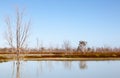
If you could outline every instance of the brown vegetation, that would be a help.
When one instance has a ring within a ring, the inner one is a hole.
[[[63,49],[57,49],[59,50],[54,49],[51,51],[47,51],[47,49],[44,50],[46,51],[39,51],[35,49],[33,49],[29,50],[29,51],[24,49],[21,53],[20,51],[20,56],[23,58],[120,58],[120,49],[118,48],[110,49],[112,48],[97,48],[95,49],[94,49],[90,51],[85,50],[87,51],[85,52],[77,52],[75,49],[75,51],[71,49],[71,51],[67,52],[69,51],[65,52],[67,51]],[[0,54],[2,57],[2,59],[4,55],[8,55],[9,57],[9,55],[16,56],[17,53],[15,52],[10,52],[9,50],[11,49],[4,48],[6,49],[0,49]],[[8,52],[5,52],[6,51],[7,51]],[[5,51],[3,51],[4,50],[5,50]]]

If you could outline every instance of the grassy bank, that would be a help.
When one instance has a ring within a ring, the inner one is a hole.
[[[40,58],[38,59],[47,58],[74,58],[72,59],[79,58],[88,58],[86,59],[95,58],[120,58],[120,52],[21,52],[20,54],[20,58],[24,58],[22,59],[26,58],[24,59],[28,58],[26,59],[33,58],[37,58],[35,59]],[[0,59],[12,59],[16,58],[16,53],[14,52],[15,53],[11,52],[13,53],[8,52],[8,53],[1,52],[0,55]]]

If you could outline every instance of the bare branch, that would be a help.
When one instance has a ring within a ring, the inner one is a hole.
[[[30,26],[31,22],[32,21],[24,22],[26,20],[23,19],[24,15],[24,10],[21,12],[20,12],[18,7],[16,7],[16,15],[15,19],[16,19],[15,23],[15,28],[14,25],[12,25],[12,22],[15,22],[10,20],[12,19],[8,17],[7,17],[5,21],[7,27],[6,36],[5,37],[8,43],[11,48],[15,47],[18,54],[19,54],[20,49],[25,48],[26,43],[28,36]],[[13,27],[12,29],[13,26],[15,29],[16,30],[12,31]],[[14,38],[13,36],[14,34]]]
[[[8,16],[5,20],[5,21],[7,28],[7,32],[5,34],[5,38],[8,43],[12,49],[14,47],[13,44],[13,35],[11,26],[11,22],[9,17]]]

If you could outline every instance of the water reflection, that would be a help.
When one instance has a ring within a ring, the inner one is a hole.
[[[69,70],[73,69],[73,66],[74,62],[72,61],[37,61],[33,63],[37,63],[34,65],[34,68],[36,68],[36,76],[39,78],[42,73],[46,71],[44,70],[48,70],[50,72],[54,71],[54,64],[55,66],[55,67],[60,63],[58,62],[62,63],[62,67],[65,67],[63,68]],[[22,78],[21,75],[20,71],[21,69],[21,64],[22,66],[21,61],[17,60],[19,61],[13,62],[13,69],[12,74],[12,78],[14,78],[14,73],[15,75],[16,73],[16,77],[15,78]],[[81,69],[86,69],[87,68],[87,64],[86,61],[76,61],[78,62],[77,66]],[[23,73],[21,74],[25,75],[24,71],[22,71]],[[16,72],[15,70],[16,68]]]
[[[63,64],[65,68],[70,70],[72,65],[72,61],[63,61]]]
[[[13,61],[13,65],[12,69],[13,67],[12,74],[12,78],[14,78],[15,66],[15,61]]]
[[[13,77],[10,78],[21,78],[20,75],[20,64],[21,64],[19,60],[11,62],[13,63],[12,68],[12,72],[11,76]]]
[[[39,62],[38,60],[37,69],[37,77],[39,77],[39,76],[42,71],[42,62]]]
[[[54,70],[53,69],[53,65],[51,64],[54,63],[50,61],[46,61],[46,66],[49,70],[50,71]]]
[[[86,69],[87,68],[87,64],[86,61],[80,61],[79,66],[80,69]]]
[[[16,74],[16,78],[20,78],[20,62],[19,59],[16,63],[17,69]]]
[[[62,78],[60,77],[67,78],[89,78],[87,77],[94,78],[116,78],[120,77],[120,73],[119,75],[120,69],[120,61],[96,61],[98,62],[94,61],[26,61],[28,62],[24,61],[15,61],[11,62],[4,62],[0,63],[0,67],[1,71],[0,78]],[[6,72],[2,72],[3,69]],[[85,71],[80,71],[83,70]]]

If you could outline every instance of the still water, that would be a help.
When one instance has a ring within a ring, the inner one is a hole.
[[[4,62],[0,63],[0,78],[120,78],[120,61],[21,61],[19,62],[15,61],[11,61],[9,62]]]

